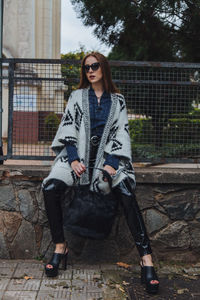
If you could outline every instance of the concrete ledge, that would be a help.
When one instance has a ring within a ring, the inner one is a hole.
[[[180,184],[200,184],[200,169],[188,168],[182,169],[184,168],[179,168],[145,167],[135,167],[135,170],[137,183],[148,183],[155,184],[159,183],[164,184],[170,183],[175,184],[175,183]],[[50,166],[30,166],[24,165],[14,166],[11,165],[7,166],[0,166],[0,176],[3,177],[10,177],[10,178],[14,177],[19,179],[26,176],[28,181],[28,177],[32,177],[32,180],[40,180],[48,175],[50,170]]]

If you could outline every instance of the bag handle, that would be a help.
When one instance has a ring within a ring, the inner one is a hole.
[[[105,170],[101,168],[93,167],[86,167],[86,168],[90,169],[88,168],[92,169],[96,169],[100,170],[103,174],[103,179],[106,178],[108,182],[110,189],[112,189],[112,178],[110,174]]]

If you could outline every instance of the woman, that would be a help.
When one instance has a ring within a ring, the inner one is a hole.
[[[130,139],[128,128],[128,120],[125,101],[123,97],[112,82],[110,68],[107,60],[101,53],[93,52],[83,58],[81,69],[81,76],[79,88],[71,94],[59,128],[52,144],[52,148],[57,156],[49,176],[43,181],[43,189],[45,205],[53,241],[55,244],[55,251],[50,262],[45,266],[46,276],[57,276],[59,264],[62,258],[66,266],[66,260],[68,252],[67,245],[64,238],[62,218],[61,201],[62,195],[67,187],[76,185],[78,177],[81,184],[90,184],[92,190],[101,190],[106,192],[109,187],[107,182],[100,177],[98,168],[103,168],[112,176],[113,188],[115,194],[123,206],[128,225],[135,241],[141,260],[141,281],[146,284],[147,292],[154,293],[158,292],[159,283],[153,266],[151,254],[152,253],[145,227],[134,193],[135,181],[134,171],[132,165]],[[94,169],[85,168],[93,165]]]

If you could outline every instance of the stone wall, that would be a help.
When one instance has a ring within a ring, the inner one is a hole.
[[[137,187],[136,192],[138,202],[143,214],[152,243],[154,255],[157,260],[192,261],[196,262],[200,257],[200,189],[199,185],[200,173],[199,169],[136,168]],[[49,167],[11,167],[1,166],[0,169],[0,246],[0,258],[24,258],[22,259],[49,257],[53,251],[53,247],[46,217],[41,190],[41,181],[49,172]],[[70,261],[91,263],[98,262],[111,262],[122,261],[130,263],[138,260],[138,256],[134,244],[133,240],[127,227],[122,211],[116,219],[111,235],[105,241],[98,241],[81,238],[66,232],[66,238],[69,242],[70,256]]]

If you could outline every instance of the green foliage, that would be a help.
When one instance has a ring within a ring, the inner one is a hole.
[[[171,119],[197,119],[199,118],[200,120],[200,109],[196,108],[194,108],[188,113],[174,113],[171,115]]]
[[[200,119],[200,109],[196,108],[195,107],[191,113],[191,115],[195,117],[199,117]]]
[[[166,132],[167,136],[168,136],[168,140],[170,140],[174,143],[179,143],[184,141],[184,144],[197,143],[200,141],[200,119],[191,119],[182,118],[178,119],[169,119],[169,126]]]
[[[148,142],[152,141],[153,135],[154,135],[153,130],[151,119],[147,119],[141,118],[142,119],[129,120],[129,130],[131,138],[131,140],[135,143],[139,143]]]
[[[45,127],[45,135],[47,140],[51,140],[53,139],[55,135],[57,130],[60,123],[60,120],[58,116],[53,112],[52,112],[50,113],[46,116],[46,117],[44,121]]]
[[[108,1],[104,0],[99,1],[87,0],[71,0],[78,15],[83,21],[84,25],[89,26],[94,26],[94,33],[100,40],[108,45],[113,46],[113,49],[109,57],[111,59],[136,60],[170,61],[175,60],[200,61],[200,38],[199,34],[200,20],[200,1],[192,0],[154,0],[130,1],[112,0]]]
[[[151,118],[151,127],[154,132],[153,138],[156,146],[158,147],[162,146],[163,136],[163,131],[173,114],[188,113],[191,109],[191,104],[193,100],[190,96],[195,97],[193,87],[188,86],[187,90],[182,86],[173,86],[167,89],[164,85],[160,87],[159,94],[157,91],[157,86],[153,85],[131,85],[127,86],[123,86],[119,87],[127,102],[127,106],[133,110],[135,114],[141,115],[145,115],[147,118]],[[151,80],[154,80],[154,75],[156,81],[157,71],[152,74]],[[143,76],[142,80],[146,80],[145,75],[141,75]],[[168,74],[170,78],[173,74]],[[134,101],[131,100],[134,99]]]
[[[200,37],[199,33],[200,23],[200,2],[195,0],[190,2],[188,6],[183,13],[183,16],[181,28],[180,28],[178,37],[178,41],[180,45],[180,51],[182,58],[184,61],[195,62],[199,63],[200,61]]]
[[[65,99],[66,100],[67,100],[71,92],[77,88],[79,82],[80,72],[81,67],[80,62],[84,57],[87,53],[83,46],[81,46],[80,50],[74,52],[70,52],[65,54],[62,54],[61,57],[62,60],[67,61],[61,65],[61,68],[62,76],[67,79],[65,83],[67,84],[68,88],[64,95]]]
[[[199,143],[195,144],[190,144],[186,145],[182,143],[179,144],[165,144],[162,149],[156,149],[154,145],[150,144],[132,144],[132,151],[133,161],[135,156],[135,158],[136,158],[152,160],[158,160],[164,158],[162,157],[169,158],[183,158],[194,157],[196,152],[196,156],[200,156],[200,150]]]
[[[154,139],[156,138],[154,130],[152,124],[152,119],[145,119],[145,118],[133,120],[129,120],[129,129],[131,140],[132,149],[133,157],[148,159],[158,159],[164,157],[168,158],[179,157],[185,157],[200,156],[200,147],[199,143],[200,139],[200,110],[196,108],[187,114],[177,114],[177,118],[172,118],[168,120],[164,128],[162,138],[162,147],[160,148],[155,146]]]

